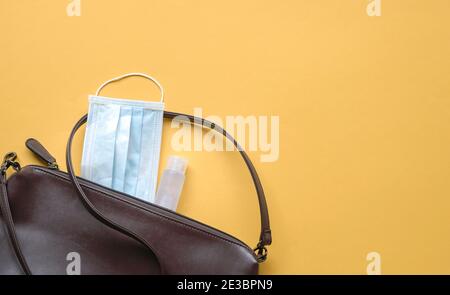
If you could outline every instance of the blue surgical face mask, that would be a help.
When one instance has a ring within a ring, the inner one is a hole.
[[[89,97],[89,106],[88,119],[83,150],[81,169],[81,176],[96,183],[150,202],[154,202],[159,162],[164,109],[163,96],[161,96],[161,102],[152,102],[104,97],[97,95],[102,87],[111,82],[133,75],[145,76],[159,85],[156,80],[146,75],[133,73],[110,80],[103,84],[95,95]]]

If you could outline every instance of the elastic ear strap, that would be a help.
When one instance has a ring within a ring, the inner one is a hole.
[[[108,80],[102,84],[101,84],[97,90],[95,95],[98,96],[100,92],[105,86],[109,84],[123,79],[128,77],[137,76],[143,77],[150,80],[151,81],[158,86],[159,89],[161,94],[160,99],[161,102],[164,102],[164,90],[162,86],[156,79],[151,76],[144,73],[128,73]]]

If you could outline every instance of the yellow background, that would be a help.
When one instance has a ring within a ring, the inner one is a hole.
[[[30,0],[12,1],[1,0],[0,5],[0,94],[1,103],[0,128],[0,152],[17,151],[23,165],[39,162],[24,147],[25,138],[36,137],[55,155],[64,170],[65,145],[70,130],[79,117],[87,111],[87,97],[105,80],[127,72],[140,71],[154,75],[166,88],[167,110],[192,113],[194,107],[202,107],[204,115],[280,115],[280,158],[274,163],[260,163],[258,152],[250,153],[264,185],[270,210],[274,242],[270,247],[268,261],[261,265],[261,274],[303,274],[366,273],[366,254],[373,251],[381,253],[382,272],[386,274],[411,273],[450,273],[450,17],[450,2],[446,0],[382,0],[382,17],[370,17],[365,13],[368,0],[274,1],[137,1],[81,0],[81,17],[66,16],[67,1]],[[257,242],[259,218],[255,193],[245,166],[237,153],[183,152],[190,162],[179,211],[235,235],[252,246]],[[157,89],[144,80],[137,78],[120,82],[105,89],[104,95],[135,98],[158,97]],[[170,137],[174,131],[165,123],[161,168],[170,154]],[[77,141],[75,162],[80,162],[83,133],[79,134]]]

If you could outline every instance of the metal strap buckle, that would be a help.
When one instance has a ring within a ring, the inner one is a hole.
[[[19,171],[21,168],[20,164],[16,161],[15,161],[17,158],[17,154],[14,152],[8,152],[4,157],[2,165],[0,167],[0,172],[3,176],[4,175],[9,167],[14,167],[12,168],[16,171]]]
[[[253,249],[256,255],[258,263],[264,262],[267,258],[268,251],[266,247],[264,246],[258,245],[257,247]]]

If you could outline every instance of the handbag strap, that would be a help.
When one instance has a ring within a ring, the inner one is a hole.
[[[236,148],[240,153],[251,175],[256,191],[258,199],[260,212],[261,226],[259,241],[255,249],[253,250],[257,251],[258,261],[262,262],[267,258],[267,250],[265,246],[270,245],[272,241],[268,209],[264,191],[261,182],[254,166],[247,154],[235,139],[225,130],[220,126],[212,122],[199,117],[180,113],[165,111],[164,113],[164,117],[170,119],[175,119],[188,122],[213,129],[224,136],[233,143]]]
[[[0,168],[0,203],[1,215],[6,226],[7,232],[8,237],[20,266],[24,274],[28,275],[32,274],[21,249],[20,243],[18,239],[16,234],[14,222],[12,216],[11,208],[9,202],[6,184],[6,172],[8,168],[12,166],[17,172],[20,168],[20,165],[15,161],[16,157],[16,153],[8,153],[5,158]]]
[[[198,124],[213,129],[222,134],[231,141],[240,153],[249,170],[253,180],[258,198],[259,204],[261,223],[261,230],[258,244],[254,249],[257,256],[258,262],[262,262],[266,260],[267,256],[267,250],[265,246],[270,245],[272,241],[269,217],[267,205],[263,188],[255,168],[250,159],[246,153],[232,136],[222,128],[214,123],[204,119],[190,115],[180,113],[164,111],[164,118],[171,119],[175,119],[188,122],[192,124]],[[98,220],[123,233],[139,241],[145,245],[149,244],[143,239],[119,225],[114,223],[101,214],[88,199],[77,179],[73,168],[71,150],[72,141],[78,129],[87,122],[87,113],[75,125],[70,135],[67,146],[66,155],[66,161],[68,173],[75,187],[85,206]]]
[[[21,266],[23,273],[30,275],[31,273],[30,269],[25,259],[18,239],[15,231],[15,227],[10,207],[6,186],[6,182],[5,175],[1,175],[0,186],[0,200],[1,214],[5,223],[8,237],[20,266]]]

